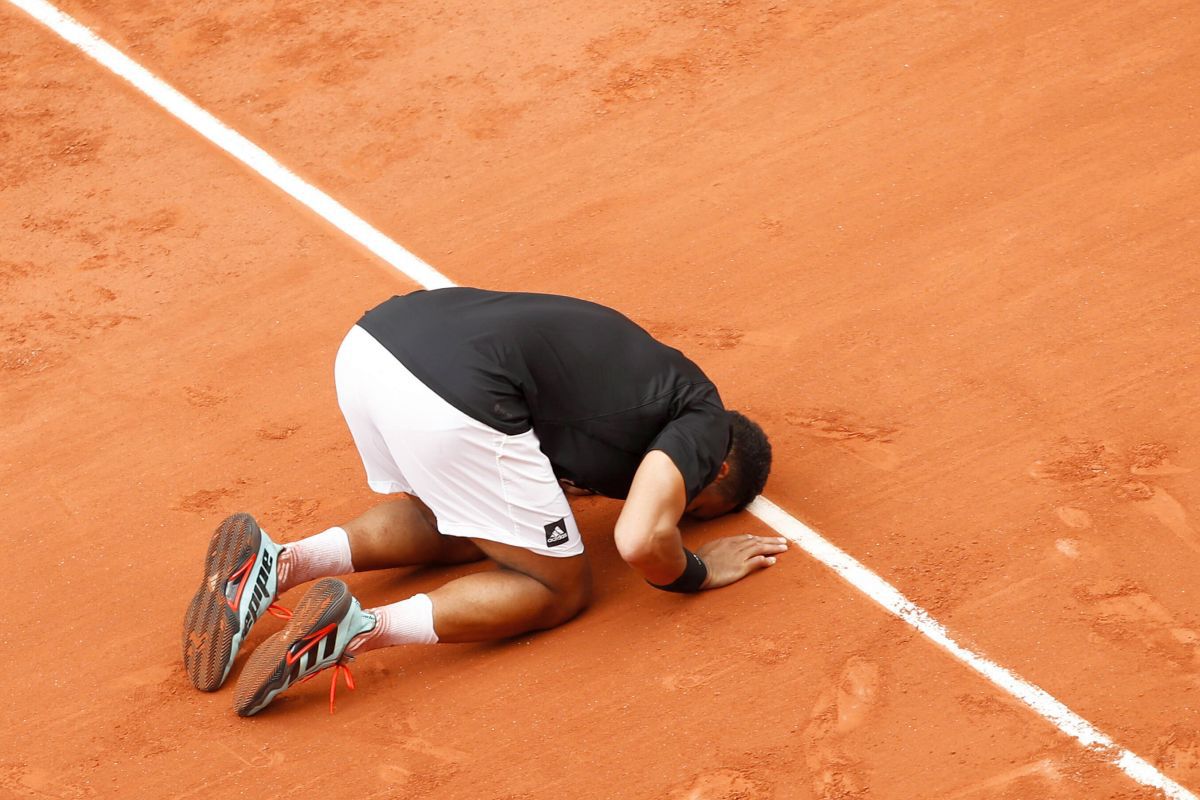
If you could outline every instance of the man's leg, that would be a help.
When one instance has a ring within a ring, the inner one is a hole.
[[[418,595],[401,602],[368,610],[378,621],[375,629],[350,644],[349,651],[353,653],[401,644],[444,642],[477,642],[504,638],[560,625],[575,616],[587,606],[591,596],[591,575],[586,554],[560,558],[541,555],[517,547],[484,540],[468,540],[499,565],[499,569],[468,575],[450,582],[426,595]]]
[[[240,677],[234,694],[234,710],[243,717],[256,714],[293,683],[326,668],[344,669],[344,658],[367,650],[399,644],[484,641],[559,625],[577,614],[590,600],[590,573],[585,554],[559,558],[536,554],[511,546],[475,539],[478,548],[500,564],[498,570],[463,576],[426,595],[422,593],[388,606],[364,611],[343,581],[330,578],[320,580],[307,591],[287,625],[255,650]]]
[[[436,521],[431,511],[418,498],[406,496],[376,506],[352,521],[286,546],[280,558],[279,593],[311,580],[356,572],[405,566],[466,563],[483,559],[485,554],[468,539],[441,535],[436,528]]]
[[[416,497],[407,496],[376,506],[345,526],[355,570],[364,571],[402,566],[433,564],[458,564],[483,560],[485,553],[469,539],[440,534],[436,527],[436,519],[432,511]]]

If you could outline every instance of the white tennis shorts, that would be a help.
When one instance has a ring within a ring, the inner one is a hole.
[[[549,557],[578,556],[584,549],[579,531],[564,494],[533,430],[515,436],[501,433],[457,409],[424,384],[365,330],[355,325],[346,336],[335,359],[335,384],[339,403],[364,465],[370,489],[380,493],[409,493],[421,499],[436,515],[438,531],[447,535],[482,539],[520,547]]]

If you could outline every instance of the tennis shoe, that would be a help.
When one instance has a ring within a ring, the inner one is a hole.
[[[306,592],[288,623],[256,649],[239,677],[235,691],[234,708],[239,716],[253,716],[271,703],[277,695],[295,683],[303,681],[328,668],[334,669],[330,695],[330,709],[332,713],[339,674],[345,677],[348,688],[353,689],[354,685],[347,663],[353,657],[344,653],[353,638],[376,628],[376,616],[364,610],[343,581],[333,578],[325,578],[318,581]]]
[[[185,668],[194,686],[203,691],[215,691],[224,683],[241,646],[254,623],[268,611],[277,616],[288,617],[287,611],[274,604],[278,588],[278,561],[282,548],[269,537],[249,514],[239,513],[226,518],[218,527],[211,538],[205,560],[203,579],[186,612],[183,629],[182,646]]]

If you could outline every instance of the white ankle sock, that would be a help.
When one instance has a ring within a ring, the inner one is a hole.
[[[354,572],[348,536],[342,527],[334,527],[318,534],[286,545],[279,559],[278,594],[297,585],[317,578],[344,575]]]
[[[439,641],[433,626],[433,603],[426,594],[418,594],[403,601],[368,610],[377,620],[376,627],[371,631],[356,638],[348,645],[347,650],[350,654],[401,644],[433,644]]]

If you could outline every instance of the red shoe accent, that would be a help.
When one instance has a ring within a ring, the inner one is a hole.
[[[243,565],[230,576],[227,583],[235,580],[239,581],[237,591],[233,600],[229,600],[226,592],[226,601],[230,608],[236,613],[240,604],[240,600],[248,579],[250,571],[256,558],[256,554],[251,554]]]
[[[290,620],[293,615],[291,611],[278,603],[272,602],[266,610],[272,615],[278,618],[286,620]]]
[[[292,665],[309,650],[318,644],[331,631],[337,628],[337,622],[330,624],[319,630],[309,634],[301,639],[305,644],[300,650],[294,653],[290,652],[290,647],[288,652],[285,657],[285,661],[288,666]]]

